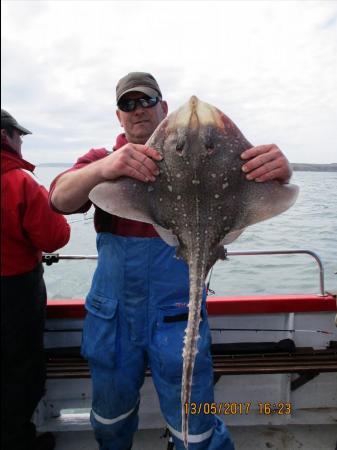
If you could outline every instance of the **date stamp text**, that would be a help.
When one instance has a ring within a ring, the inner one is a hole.
[[[293,409],[291,402],[283,402],[258,402],[254,404],[251,402],[195,402],[185,403],[184,407],[186,414],[197,415],[203,414],[204,415],[247,415],[254,412],[260,415],[290,415]]]

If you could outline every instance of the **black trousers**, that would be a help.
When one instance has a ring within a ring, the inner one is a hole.
[[[35,427],[31,420],[32,415],[44,392],[45,378],[45,359],[43,345],[43,338],[46,303],[46,290],[43,278],[43,267],[40,263],[33,271],[17,276],[1,277],[1,351],[2,355],[1,374],[1,450],[33,450],[36,433]]]

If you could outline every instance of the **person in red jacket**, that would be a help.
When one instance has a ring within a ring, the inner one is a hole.
[[[44,392],[45,378],[45,359],[43,345],[44,322],[46,301],[46,289],[43,277],[42,252],[52,252],[66,245],[70,237],[70,228],[64,217],[52,211],[48,203],[48,191],[38,182],[33,173],[34,166],[23,159],[21,154],[22,136],[32,133],[23,127],[6,111],[1,108],[1,350],[2,354],[1,385],[1,450],[46,450],[53,449],[55,445],[52,433],[45,433],[37,437],[35,427],[31,420],[34,411]]]

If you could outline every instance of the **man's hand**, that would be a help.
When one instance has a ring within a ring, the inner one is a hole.
[[[153,181],[155,180],[155,176],[159,174],[159,170],[155,161],[159,161],[163,158],[157,151],[144,145],[128,143],[105,158],[101,162],[101,173],[103,178],[107,180],[115,179],[124,176],[130,177],[144,182]]]
[[[261,182],[271,180],[277,180],[283,183],[287,183],[292,175],[292,170],[287,159],[278,147],[274,144],[264,145],[253,147],[245,151],[241,155],[242,159],[249,160],[242,166],[242,170],[246,173],[246,179]]]
[[[131,177],[144,182],[155,181],[155,176],[159,174],[159,169],[155,161],[159,161],[163,158],[157,151],[144,145],[129,143],[105,157],[89,164],[78,170],[70,171],[65,173],[58,178],[51,195],[51,201],[55,208],[65,214],[72,213],[76,211],[88,202],[88,197],[89,193],[93,187],[102,182],[109,180],[113,180],[123,176]]]

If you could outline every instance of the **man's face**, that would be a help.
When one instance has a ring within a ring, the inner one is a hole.
[[[135,109],[136,110],[129,112],[125,112],[119,109],[116,112],[121,125],[124,127],[126,137],[129,142],[139,144],[145,144],[145,143],[151,135],[159,123],[166,117],[168,109],[166,101],[159,101],[155,106],[148,108],[143,108],[138,102]],[[138,92],[131,92],[124,95],[122,99],[135,99],[144,98],[148,97],[144,93]]]
[[[5,129],[1,129],[2,140],[4,140],[15,152],[21,156],[21,148],[23,140],[21,139],[22,134],[20,131],[15,128],[13,128],[13,133],[12,137],[7,133]]]

